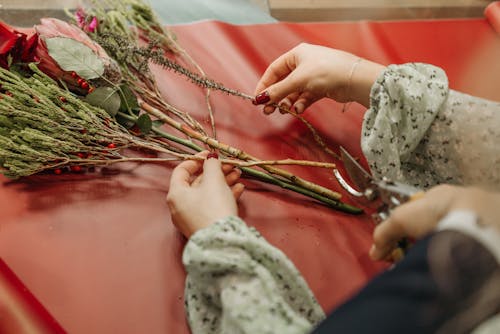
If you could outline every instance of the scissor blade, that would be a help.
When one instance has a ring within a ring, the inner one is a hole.
[[[341,146],[340,148],[341,158],[344,164],[344,166],[349,177],[359,190],[363,192],[368,189],[372,186],[372,182],[373,180],[370,174],[358,163],[354,157],[353,157]]]

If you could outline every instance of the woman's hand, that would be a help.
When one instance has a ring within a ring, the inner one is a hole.
[[[375,260],[379,260],[387,258],[399,240],[405,237],[421,238],[433,231],[436,227],[439,221],[450,212],[456,210],[469,210],[476,213],[481,224],[488,225],[495,225],[500,229],[500,193],[491,192],[477,188],[468,188],[446,185],[441,185],[431,189],[420,199],[410,202],[398,207],[393,211],[388,219],[376,227],[374,234],[374,243],[370,252],[370,256]]]
[[[170,182],[170,186],[167,198],[167,203],[171,213],[173,223],[179,229],[182,234],[188,238],[198,230],[208,226],[220,219],[232,215],[237,215],[237,206],[236,201],[242,194],[244,187],[241,183],[237,183],[241,174],[240,170],[236,169],[229,165],[222,166],[219,160],[211,154],[205,161],[190,160],[180,163],[173,171]],[[207,157],[208,152],[197,154],[203,158]]]
[[[325,97],[331,98],[339,102],[356,101],[368,107],[371,87],[384,68],[384,66],[360,58],[350,53],[321,46],[302,43],[278,58],[268,67],[257,85],[255,104],[266,104],[263,111],[268,115],[276,109],[269,104],[276,103],[287,108],[293,108],[295,112],[301,113],[313,103]]]

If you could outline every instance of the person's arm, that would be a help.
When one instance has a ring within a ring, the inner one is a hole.
[[[222,167],[217,159],[207,159],[204,163],[200,161],[185,161],[175,168],[171,178],[171,183],[167,200],[172,216],[173,223],[189,240],[183,254],[183,260],[187,273],[185,300],[188,320],[193,333],[306,333],[324,317],[324,313],[304,280],[291,261],[280,251],[271,245],[254,229],[247,226],[237,215],[236,199],[240,196],[243,189],[241,184],[237,183],[240,174],[227,166]]]
[[[385,177],[425,188],[441,183],[488,186],[493,189],[500,189],[500,148],[497,144],[500,140],[500,104],[457,92],[449,89],[447,77],[443,70],[432,65],[411,63],[413,64],[390,65],[382,73],[372,87],[370,107],[364,117],[361,141],[363,152],[369,163],[372,174],[377,178]]]
[[[384,333],[469,333],[480,325],[483,331],[499,324],[491,318],[500,311],[500,210],[500,193],[489,192],[476,188],[466,188],[447,186],[439,186],[429,191],[423,198],[398,207],[388,219],[376,228],[374,235],[374,246],[369,254],[375,259],[385,258],[401,238],[407,236],[419,239],[402,261],[370,282],[356,295],[337,309],[315,330],[313,334],[330,333]]]
[[[255,229],[249,228],[239,217],[231,216],[223,219],[195,233],[190,239],[184,251],[183,260],[188,276],[186,282],[185,298],[189,324],[194,333],[309,333],[313,326],[324,318],[324,313],[303,278],[290,260],[281,251],[270,245]]]

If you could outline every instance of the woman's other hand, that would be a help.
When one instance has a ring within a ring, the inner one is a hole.
[[[179,229],[182,234],[188,238],[198,230],[208,226],[220,219],[238,213],[236,201],[242,194],[244,186],[238,182],[241,172],[230,165],[221,166],[220,162],[213,153],[203,152],[197,155],[204,158],[208,156],[207,160],[188,160],[181,163],[174,169],[171,178],[169,191],[167,197],[167,203],[171,213],[173,223]]]
[[[410,202],[398,207],[393,211],[388,219],[376,227],[374,234],[374,243],[370,252],[370,256],[375,260],[379,260],[387,258],[396,245],[398,241],[405,237],[421,238],[430,233],[435,229],[440,220],[446,216],[449,212],[456,210],[469,210],[474,212],[477,216],[480,223],[486,225],[495,225],[500,228],[499,222],[500,212],[500,193],[492,192],[477,188],[468,188],[446,185],[441,185],[435,187],[430,190],[420,199]]]

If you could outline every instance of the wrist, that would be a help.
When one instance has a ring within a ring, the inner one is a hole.
[[[349,97],[351,101],[357,102],[368,108],[370,104],[370,95],[371,89],[373,85],[377,79],[382,73],[386,67],[380,64],[364,59],[355,67],[350,79],[351,81]]]

